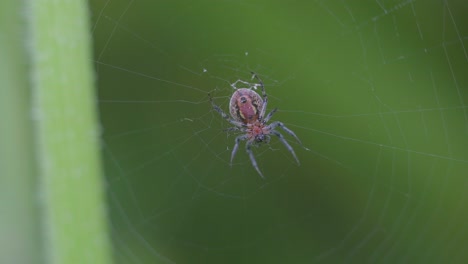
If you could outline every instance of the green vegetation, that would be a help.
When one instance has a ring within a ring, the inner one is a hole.
[[[2,125],[0,129],[1,150],[0,155],[1,192],[0,207],[2,218],[0,225],[2,249],[0,263],[110,263],[110,246],[107,235],[107,224],[101,171],[95,94],[93,83],[87,1],[40,1],[5,1],[0,6],[1,31],[4,38],[0,43],[0,72],[1,92],[0,101]]]

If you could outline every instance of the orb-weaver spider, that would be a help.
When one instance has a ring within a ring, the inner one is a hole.
[[[237,81],[231,85],[237,90],[231,96],[229,108],[232,119],[217,105],[214,102],[210,94],[208,94],[211,103],[213,107],[220,115],[234,126],[228,129],[230,131],[240,131],[245,133],[236,137],[234,146],[232,150],[230,162],[231,166],[240,142],[246,139],[246,150],[253,166],[260,176],[265,178],[258,166],[251,148],[252,144],[259,144],[263,142],[269,142],[271,134],[277,136],[294,158],[299,165],[300,163],[293,149],[281,133],[275,130],[278,127],[282,128],[284,131],[296,139],[302,147],[302,143],[292,130],[288,129],[282,122],[277,121],[273,122],[268,125],[266,124],[277,110],[277,108],[275,108],[265,116],[268,99],[262,80],[256,74],[252,72],[254,78],[258,80],[259,84],[253,84],[240,80]],[[249,88],[236,88],[235,84],[239,82],[252,86]],[[257,88],[261,88],[263,98],[250,88]]]

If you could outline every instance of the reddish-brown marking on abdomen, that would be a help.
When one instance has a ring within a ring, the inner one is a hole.
[[[244,104],[238,103],[239,111],[244,120],[243,119],[244,123],[251,123],[257,120],[258,117],[257,110],[251,103],[248,103]]]

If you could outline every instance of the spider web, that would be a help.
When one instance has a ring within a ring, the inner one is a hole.
[[[468,259],[467,173],[468,169],[468,72],[466,3],[459,1],[298,1],[273,3],[269,1],[205,1],[152,3],[139,1],[91,1],[96,70],[103,135],[103,150],[109,207],[109,213],[116,263],[466,263]],[[233,89],[230,85],[237,80],[250,81],[251,71],[258,73],[264,82],[269,99],[268,110],[280,108],[271,121],[279,120],[295,132],[309,151],[305,150],[286,134],[302,165],[297,166],[293,157],[276,138],[254,150],[255,157],[266,179],[260,179],[241,146],[231,168],[229,162],[236,133],[223,131],[231,126],[211,107],[207,95],[211,92],[216,103],[226,112]]]

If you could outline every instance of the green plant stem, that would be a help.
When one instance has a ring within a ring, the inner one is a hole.
[[[35,165],[31,113],[29,81],[27,77],[28,73],[28,59],[24,40],[26,28],[23,1],[0,1],[0,141],[0,263],[10,263],[21,264],[38,263],[41,259],[39,214],[37,199],[37,179],[35,173]]]
[[[97,126],[96,100],[93,88],[92,64],[87,4],[86,0],[28,0],[29,35],[28,42],[31,58],[31,84],[36,150],[39,174],[39,189],[42,217],[43,238],[46,262],[59,264],[110,263],[110,245],[108,240],[105,205],[99,153],[99,130]]]

